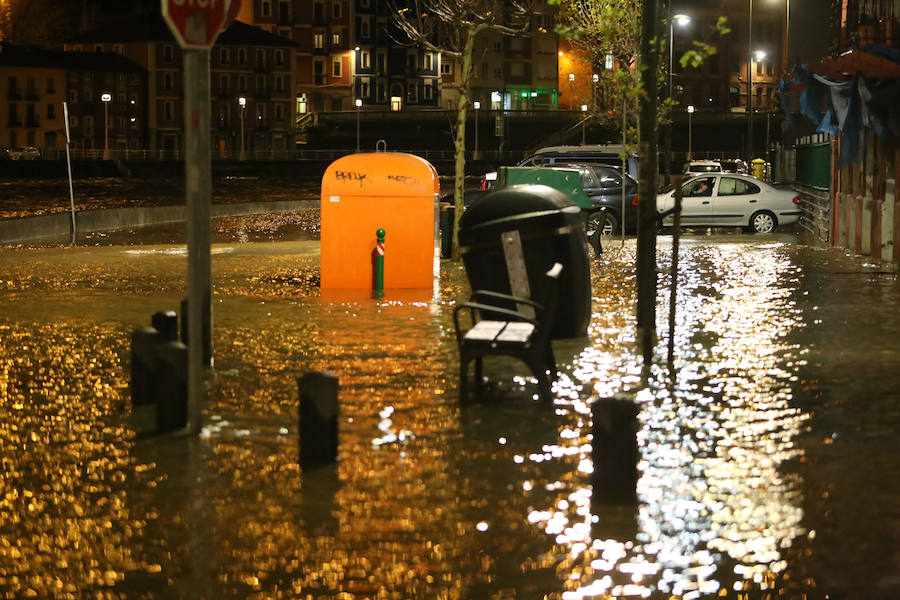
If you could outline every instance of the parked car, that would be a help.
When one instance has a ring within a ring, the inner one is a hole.
[[[11,148],[9,151],[10,158],[14,160],[30,160],[39,159],[41,156],[40,150],[32,146],[21,148]]]
[[[683,173],[685,177],[688,177],[702,173],[707,173],[722,172],[723,170],[722,166],[719,161],[709,160],[694,160],[685,164]]]
[[[722,168],[722,172],[744,174],[749,174],[749,170],[746,162],[741,159],[726,159],[718,161]]]
[[[695,226],[713,227],[718,226],[741,226],[757,233],[770,233],[780,226],[797,222],[800,216],[799,197],[794,192],[780,190],[752,176],[736,174],[712,173],[691,178],[682,184],[682,197],[681,224],[686,227]],[[657,196],[657,210],[663,213],[674,206],[674,189]],[[664,219],[662,226],[671,226],[674,218],[670,215]]]
[[[563,167],[574,165],[596,164],[622,168],[623,160],[622,156],[627,153],[625,147],[621,145],[586,145],[582,146],[552,146],[539,149],[532,155],[519,162],[516,166],[525,167]],[[636,155],[630,153],[624,158],[625,170],[631,178],[638,179],[638,160]],[[490,189],[495,185],[497,178],[497,172],[488,172],[482,178],[481,189],[486,190]]]
[[[589,240],[598,229],[604,236],[620,232],[624,213],[625,231],[631,232],[636,230],[638,198],[637,194],[638,182],[628,175],[624,175],[625,194],[623,203],[623,176],[620,170],[606,165],[574,165],[547,167],[501,167],[497,188],[526,183],[544,184],[564,192],[586,213],[586,230]],[[572,179],[571,175],[576,175],[577,179]]]

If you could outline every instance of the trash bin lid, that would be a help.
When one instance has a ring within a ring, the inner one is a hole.
[[[548,186],[537,184],[511,186],[493,191],[474,202],[461,217],[459,225],[459,237],[461,246],[494,238],[504,231],[517,230],[524,232],[540,232],[550,235],[568,233],[570,228],[584,226],[581,211],[565,193]]]

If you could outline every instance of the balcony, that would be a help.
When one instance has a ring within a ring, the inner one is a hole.
[[[19,90],[12,88],[8,90],[7,99],[11,101],[19,101],[23,99],[23,97]]]
[[[7,127],[21,127],[23,123],[21,119],[14,115],[10,115],[7,122]]]
[[[31,116],[26,116],[25,123],[26,128],[40,128],[40,118],[36,115],[29,115]]]

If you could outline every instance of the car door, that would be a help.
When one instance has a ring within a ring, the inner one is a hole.
[[[724,176],[720,178],[719,185],[713,198],[712,216],[714,224],[726,226],[746,226],[749,222],[751,214],[760,208],[762,197],[761,190],[759,186],[743,178]]]
[[[716,177],[709,176],[707,177],[695,177],[684,183],[682,189],[682,200],[681,223],[686,227],[695,226],[712,226],[712,200]]]

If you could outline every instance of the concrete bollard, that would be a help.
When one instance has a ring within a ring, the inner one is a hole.
[[[151,318],[151,324],[160,334],[160,343],[175,341],[178,339],[178,317],[176,312],[171,309],[166,311],[159,311],[153,314]]]
[[[187,346],[177,340],[158,345],[157,351],[158,355],[156,362],[157,386],[157,433],[164,433],[184,428],[187,424],[188,368]]]
[[[211,327],[211,310],[208,294],[203,307],[203,325],[202,329],[203,343],[203,364],[207,366],[212,366]],[[181,316],[181,329],[180,327],[181,338],[184,344],[189,345],[190,343],[188,332],[188,299],[183,299],[180,304]]]
[[[592,479],[593,489],[592,500],[600,504],[612,504],[621,505],[638,503],[636,490],[638,475],[637,465],[639,457],[636,434],[638,429],[638,406],[630,396],[620,394],[613,397],[598,400],[592,405],[593,427],[592,455],[594,467]]]
[[[335,463],[337,459],[338,443],[338,379],[334,374],[322,372],[309,372],[298,378],[300,408],[299,413],[299,463],[302,470]]]
[[[155,372],[156,349],[160,341],[160,333],[155,327],[142,327],[132,331],[131,346],[130,394],[133,407],[151,404],[156,401],[155,386],[156,379]]]

